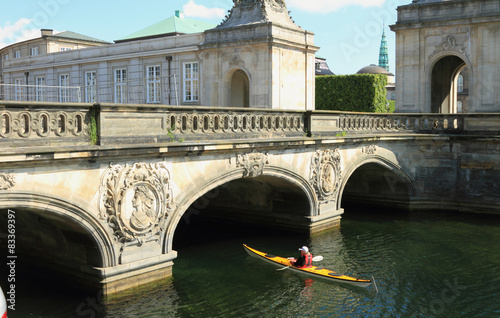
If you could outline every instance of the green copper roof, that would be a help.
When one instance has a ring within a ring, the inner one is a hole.
[[[123,42],[138,39],[156,37],[165,35],[199,33],[203,32],[208,29],[214,28],[216,25],[200,21],[184,18],[182,11],[176,11],[176,14],[173,16],[125,37],[115,41],[116,42]]]
[[[105,44],[109,44],[110,43],[99,39],[98,39],[84,35],[70,31],[66,31],[52,35],[49,35],[52,37],[69,39],[73,40],[77,40],[91,42],[101,43]]]

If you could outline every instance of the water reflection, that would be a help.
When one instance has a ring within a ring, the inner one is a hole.
[[[165,281],[150,284],[136,288],[114,295],[103,302],[103,310],[100,316],[108,318],[149,317],[180,317],[178,310],[180,298],[176,291],[172,278]]]

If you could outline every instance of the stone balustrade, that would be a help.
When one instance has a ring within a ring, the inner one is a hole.
[[[88,127],[91,105],[87,105],[79,103],[38,103],[16,102],[0,102],[0,145],[17,146],[58,145],[76,145],[89,143]]]
[[[191,142],[206,140],[233,140],[259,138],[330,137],[338,136],[347,137],[357,135],[398,133],[455,134],[469,134],[476,133],[490,135],[500,132],[500,114],[374,114],[316,111],[281,111],[265,109],[196,107],[151,105],[58,103],[18,102],[5,101],[0,104],[0,146],[7,147],[89,145],[93,143],[102,145],[163,143],[184,141]],[[91,132],[94,127],[94,139]],[[95,128],[91,123],[94,118]]]
[[[129,105],[102,104],[98,105],[100,140],[101,144],[123,144],[210,140],[292,137],[305,137],[305,113],[300,111],[279,111],[263,109],[246,109],[240,108],[167,106]]]
[[[453,132],[462,130],[463,124],[462,116],[451,114],[447,114],[433,115],[429,114],[423,115],[408,115],[386,114],[377,116],[363,115],[340,115],[340,128],[347,131],[408,131],[442,131]]]

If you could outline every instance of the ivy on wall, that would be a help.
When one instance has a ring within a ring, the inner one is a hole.
[[[344,111],[363,112],[386,113],[390,111],[388,106],[386,84],[387,86],[387,76],[382,74],[359,74],[355,75],[336,75],[316,77],[316,110],[329,110]]]

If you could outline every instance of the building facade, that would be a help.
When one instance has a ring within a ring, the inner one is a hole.
[[[49,87],[68,83],[69,79],[63,76],[61,78],[53,80],[48,76],[47,72],[32,72],[31,64],[36,64],[39,57],[55,54],[55,56],[61,57],[66,52],[110,44],[109,42],[104,41],[69,31],[54,34],[52,29],[41,29],[41,37],[16,43],[0,49],[0,99],[21,100],[48,100],[48,94],[60,93],[55,87]],[[66,99],[63,91],[61,99]],[[70,92],[71,89],[62,89]]]
[[[3,60],[2,83],[14,87],[14,95],[3,94],[4,99],[61,102],[78,101],[90,103],[120,103],[244,107],[305,110],[314,109],[315,69],[315,53],[318,49],[314,44],[314,34],[300,28],[291,20],[285,2],[281,0],[237,0],[224,21],[214,28],[201,24],[193,29],[172,29],[158,30],[159,25],[116,41],[112,44],[102,43],[98,46],[54,53],[42,51],[38,56],[22,56],[18,58]],[[196,23],[183,17],[181,12],[176,12],[175,18],[191,26]],[[23,84],[32,85],[30,93],[22,91]],[[57,87],[49,95],[50,86]]]
[[[390,27],[396,34],[396,111],[401,112],[432,113],[456,113],[460,112],[487,113],[500,111],[500,75],[498,68],[500,57],[500,2],[495,0],[482,0],[478,1],[462,0],[447,1],[443,0],[414,0],[411,4],[398,7],[398,21]]]

